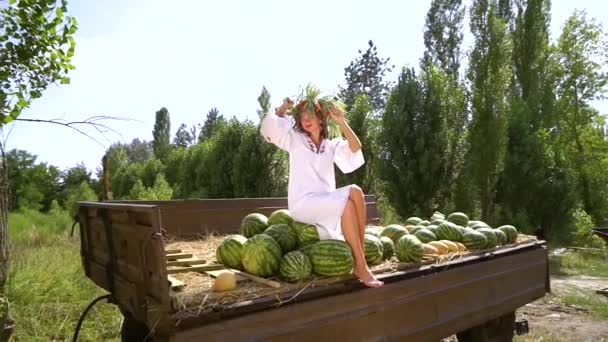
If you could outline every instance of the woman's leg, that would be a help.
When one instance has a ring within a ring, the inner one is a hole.
[[[361,241],[364,241],[364,237],[366,226],[367,219],[366,214],[366,208],[364,198],[364,194],[361,188],[356,185],[352,185],[351,188],[349,198],[353,203],[355,207],[358,225],[359,231],[360,231]]]
[[[347,200],[345,208],[341,220],[341,227],[344,237],[351,247],[353,252],[355,261],[354,270],[354,274],[362,280],[368,287],[378,287],[383,285],[383,282],[377,280],[368,268],[365,258],[364,249],[360,234],[360,229],[358,228],[357,217],[355,206],[351,200]]]

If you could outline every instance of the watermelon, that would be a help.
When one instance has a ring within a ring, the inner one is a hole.
[[[404,235],[399,239],[395,245],[395,250],[397,257],[400,262],[419,262],[422,260],[424,249],[422,242],[414,235]]]
[[[354,258],[350,247],[345,241],[331,239],[327,239],[309,245],[300,250],[308,256],[312,264],[313,273],[322,276],[340,276],[350,274],[354,266]]]
[[[282,251],[278,242],[268,235],[264,234],[258,234],[248,239],[244,244],[242,251],[242,262],[244,270],[249,273],[262,277],[269,277],[275,275],[279,269],[280,264],[282,257]]]
[[[514,226],[510,225],[504,225],[497,228],[498,229],[502,231],[506,234],[508,243],[515,243],[517,240],[518,232],[516,228]]]
[[[432,225],[430,225],[425,228],[433,232],[436,230],[438,225],[430,224]]]
[[[454,224],[450,222],[445,222],[447,223],[440,224],[435,231],[435,234],[438,240],[447,240],[461,242],[462,238],[462,233],[460,229]]]
[[[229,268],[231,268],[239,270],[243,270],[242,260],[241,262],[243,245],[247,242],[247,238],[239,234],[226,237],[219,245],[216,250],[216,257],[218,262]]]
[[[383,245],[379,238],[373,235],[369,234],[365,234],[364,240],[365,256],[366,261],[369,266],[377,265],[381,263],[383,259]]]
[[[395,246],[393,240],[392,241],[389,237],[383,236],[379,238],[383,246],[383,260],[387,260],[391,258],[394,254]]]
[[[462,232],[463,234],[467,232],[473,232],[476,230],[470,227],[464,227],[462,230]]]
[[[499,245],[503,245],[507,243],[507,235],[501,230],[497,229],[493,229],[493,231],[495,234],[497,238],[497,244]]]
[[[426,227],[427,226],[417,225],[414,227],[410,230],[409,229],[409,233],[415,235],[417,231],[422,230],[420,229],[425,229]]]
[[[444,219],[435,219],[431,221],[431,225],[437,225],[437,226],[441,224],[441,223],[445,223],[447,221]]]
[[[481,228],[476,231],[483,234],[484,234],[487,240],[486,248],[496,247],[497,243],[497,237],[492,228]]]
[[[297,247],[300,248],[309,244],[320,241],[319,235],[317,229],[315,225],[308,224],[295,221],[293,227],[295,232],[297,236]]]
[[[435,234],[431,231],[428,229],[424,228],[419,230],[414,234],[422,243],[425,243],[437,240],[437,238]]]
[[[246,215],[241,222],[240,231],[240,235],[245,236],[243,237],[249,238],[257,234],[260,234],[265,231],[268,227],[268,219],[265,215],[258,213],[251,213]]]
[[[365,230],[365,234],[370,234],[375,236],[379,238],[380,238],[380,234],[377,228],[368,226]]]
[[[445,215],[443,213],[436,211],[432,214],[431,218],[431,221],[438,220],[438,219],[445,220]]]
[[[268,218],[268,226],[269,226],[277,224],[285,224],[290,225],[290,226],[294,224],[294,220],[291,216],[289,211],[286,209],[279,209],[270,214]]]
[[[381,236],[385,236],[389,238],[395,243],[402,236],[408,234],[408,231],[402,226],[396,224],[393,224],[386,226],[380,233]]]
[[[423,220],[419,222],[418,225],[421,226],[429,226],[431,223],[427,220]]]
[[[447,221],[454,223],[461,226],[467,226],[469,220],[467,215],[461,212],[454,212],[450,214],[449,214],[447,218]]]
[[[466,247],[467,249],[472,250],[484,249],[487,244],[487,239],[485,235],[477,231],[472,232],[468,231],[463,235],[462,242]]]
[[[413,225],[418,225],[422,220],[421,218],[417,217],[409,217],[406,221],[406,223]]]
[[[485,222],[477,220],[470,220],[468,223],[468,227],[472,227],[471,228],[476,225],[479,225],[488,226]]]
[[[285,254],[295,249],[298,242],[297,238],[298,238],[296,230],[290,226],[286,224],[273,224],[262,233],[271,236],[281,247],[282,253]]]
[[[312,264],[309,258],[305,254],[300,251],[292,251],[284,255],[280,263],[279,272],[280,278],[288,282],[293,283],[299,282],[306,279],[311,276],[312,272]]]
[[[469,227],[471,227],[471,228],[476,230],[482,228],[491,228],[490,226],[485,223],[477,223],[475,224]]]

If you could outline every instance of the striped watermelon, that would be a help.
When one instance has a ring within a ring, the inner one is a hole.
[[[443,223],[448,222],[444,219],[435,219],[431,221],[431,225],[435,225],[437,226]]]
[[[402,236],[408,234],[408,232],[403,226],[395,224],[391,224],[391,225],[386,226],[380,233],[381,236],[385,236],[391,239],[395,243]]]
[[[292,251],[284,255],[280,263],[279,272],[280,278],[288,282],[293,283],[299,282],[304,280],[311,276],[312,272],[312,264],[309,258],[305,254],[300,251]]]
[[[394,254],[395,247],[394,243],[389,237],[383,236],[379,238],[383,246],[383,260],[387,260],[391,258]]]
[[[497,237],[493,229],[489,228],[481,228],[476,231],[483,234],[484,234],[487,240],[486,248],[496,247],[497,243]]]
[[[504,225],[497,228],[497,229],[501,230],[505,233],[507,237],[507,241],[510,243],[515,243],[517,240],[518,232],[516,228],[514,226],[510,225]]]
[[[272,237],[281,247],[282,252],[285,254],[295,249],[297,245],[298,239],[297,232],[290,226],[286,224],[274,224],[269,227],[262,233]]]
[[[292,218],[288,209],[279,209],[270,214],[268,218],[268,226],[274,225],[277,224],[286,224],[292,226],[294,223],[294,219]]]
[[[472,232],[468,231],[463,236],[462,242],[466,247],[467,249],[471,250],[475,250],[484,249],[488,243],[485,235],[477,231]]]
[[[350,247],[345,241],[331,239],[327,239],[309,245],[301,249],[302,252],[308,256],[312,264],[313,269],[313,273],[322,276],[340,276],[350,274],[354,266],[354,258]]]
[[[406,221],[406,223],[413,225],[418,225],[422,220],[421,218],[417,217],[409,217]]]
[[[403,235],[397,242],[395,246],[395,250],[397,257],[400,262],[418,262],[422,260],[424,249],[422,242],[418,238],[413,235]]]
[[[431,223],[427,220],[423,220],[419,222],[418,225],[421,226],[429,226]]]
[[[507,239],[508,239],[505,233],[501,230],[497,229],[493,229],[493,231],[496,235],[497,239],[497,244],[499,245],[503,245],[507,243]]]
[[[308,224],[295,221],[293,227],[297,235],[297,247],[299,248],[318,241],[320,240],[319,235],[317,229],[315,225]]]
[[[377,265],[381,263],[383,259],[383,245],[379,238],[373,235],[369,234],[365,234],[364,239],[364,244],[365,258],[368,265],[371,266]]]
[[[488,226],[485,222],[478,220],[470,220],[467,225],[467,226],[472,228],[473,226],[478,225]]]
[[[410,231],[409,229],[409,233],[415,235],[418,231],[422,229],[426,229],[426,226],[418,225],[414,226]]]
[[[279,269],[280,264],[282,257],[282,251],[280,245],[271,237],[265,234],[258,234],[248,239],[244,244],[242,252],[242,261],[244,270],[249,273],[262,277],[269,277],[275,275]]]
[[[461,226],[467,226],[468,224],[469,219],[467,215],[461,212],[454,212],[450,214],[449,214],[447,218],[447,221],[454,223]]]
[[[423,243],[431,242],[432,241],[436,241],[437,239],[436,235],[430,230],[425,228],[418,230],[414,235]]]
[[[241,235],[247,238],[251,237],[257,234],[260,234],[266,230],[268,226],[268,219],[265,215],[258,213],[251,213],[246,215],[241,222],[240,231],[240,235]]]
[[[370,234],[375,236],[379,238],[380,238],[380,234],[377,228],[369,226],[367,228],[366,226],[365,232],[366,234]]]
[[[435,231],[435,234],[438,240],[447,240],[461,242],[462,238],[462,233],[460,229],[454,224],[450,222],[445,222],[447,223],[440,224]]]
[[[471,227],[471,228],[476,230],[482,228],[491,228],[490,226],[485,223],[481,222],[483,223],[477,223],[469,227]]]
[[[219,245],[216,250],[216,257],[218,262],[229,268],[231,268],[239,270],[243,270],[242,260],[241,262],[243,245],[247,242],[247,238],[241,235],[232,235],[225,238]]]
[[[436,211],[432,214],[432,215],[430,219],[433,221],[439,219],[445,220],[445,215],[443,213]]]
[[[430,225],[425,228],[427,229],[434,233],[438,226],[433,224]]]

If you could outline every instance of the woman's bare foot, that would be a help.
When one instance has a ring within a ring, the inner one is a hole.
[[[364,266],[362,267],[356,267],[353,273],[367,286],[369,287],[376,288],[383,286],[384,283],[381,281],[376,279],[369,269],[368,267]]]

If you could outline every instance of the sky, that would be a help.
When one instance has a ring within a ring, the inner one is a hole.
[[[387,78],[395,81],[402,67],[417,67],[424,50],[423,33],[425,17],[431,1],[378,0],[374,2],[355,0],[264,1],[138,0],[107,0],[101,1],[69,0],[68,11],[79,21],[73,63],[77,69],[70,73],[71,84],[51,87],[22,114],[22,118],[78,121],[97,115],[129,118],[129,121],[110,121],[104,122],[120,134],[109,132],[103,136],[87,127],[81,127],[98,141],[90,139],[68,128],[48,124],[19,122],[6,126],[2,133],[8,148],[22,149],[38,156],[38,162],[46,162],[64,169],[83,163],[94,173],[109,144],[116,142],[128,143],[135,138],[151,140],[156,111],[165,106],[170,114],[172,139],[181,122],[191,126],[203,122],[208,111],[215,107],[226,117],[257,122],[258,96],[265,85],[272,96],[273,107],[278,106],[283,97],[297,95],[300,89],[310,82],[318,86],[327,94],[337,93],[339,85],[344,85],[344,69],[372,39],[381,58],[389,57],[396,69]],[[566,20],[576,9],[584,9],[606,27],[608,20],[608,3],[596,0],[552,0],[551,39],[557,39]],[[464,51],[468,51],[472,40],[465,23]],[[595,105],[601,112],[608,113],[608,104],[604,102]]]

